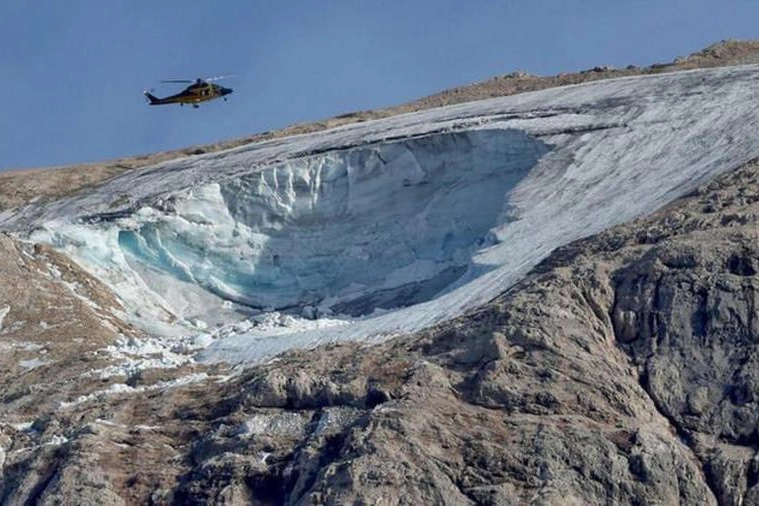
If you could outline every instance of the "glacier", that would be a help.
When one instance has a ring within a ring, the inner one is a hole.
[[[93,189],[53,202],[32,204],[0,214],[0,226],[22,238],[55,246],[109,285],[124,303],[124,317],[171,344],[193,336],[211,336],[194,352],[197,360],[260,361],[293,347],[308,347],[339,340],[374,342],[449,320],[507,290],[556,247],[652,212],[708,180],[759,156],[758,65],[607,80],[462,104],[339,127],[321,132],[259,142],[226,151],[176,160],[121,175]]]

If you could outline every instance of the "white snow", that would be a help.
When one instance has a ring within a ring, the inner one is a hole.
[[[292,436],[302,433],[309,422],[309,419],[298,413],[277,413],[273,414],[257,414],[245,421],[235,429],[235,435],[241,437],[248,437],[262,435],[288,435]]]
[[[110,384],[108,388],[85,395],[80,396],[74,400],[60,402],[59,409],[66,409],[84,403],[96,400],[104,399],[111,396],[135,394],[148,391],[163,390],[206,381],[214,377],[210,377],[205,373],[195,373],[168,381],[161,382],[151,385],[134,387],[121,383]]]
[[[450,319],[506,290],[556,247],[655,210],[707,180],[759,156],[759,66],[744,66],[609,80],[441,108],[250,145],[228,151],[173,161],[120,176],[89,192],[50,204],[38,204],[0,215],[3,226],[33,240],[47,242],[65,252],[112,287],[125,304],[125,316],[152,332],[162,348],[196,360],[260,361],[286,349],[348,339],[372,342]],[[187,337],[202,336],[195,347],[185,345]]]
[[[4,329],[3,328],[3,323],[4,319],[10,311],[10,309],[11,309],[9,305],[3,306],[5,307],[0,308],[0,330]]]
[[[28,359],[19,361],[19,366],[27,371],[43,366],[50,362],[37,358],[32,359]]]
[[[42,444],[42,446],[60,446],[69,442],[69,439],[65,436],[54,434],[51,438]]]
[[[33,422],[28,422],[14,423],[8,424],[11,426],[16,430],[20,432],[26,432],[31,431],[33,426]]]
[[[260,338],[310,330],[329,328],[347,324],[344,320],[325,318],[310,320],[273,311],[222,326],[214,330],[213,334],[205,333],[189,334],[176,337],[157,336],[145,339],[124,336],[119,338],[112,344],[101,350],[118,363],[103,368],[90,370],[86,375],[106,379],[118,376],[131,377],[142,371],[152,369],[171,369],[195,362],[195,354],[211,345],[218,339],[223,339],[242,334],[253,340]],[[26,361],[20,364],[24,367],[44,365],[46,362]],[[206,330],[204,325],[192,324],[200,330]]]
[[[91,371],[87,374],[104,379],[119,376],[131,377],[141,371],[149,369],[161,369],[176,368],[194,361],[188,352],[194,351],[203,347],[208,344],[199,336],[186,336],[181,338],[168,339],[159,337],[146,339],[141,339],[133,337],[124,337],[117,339],[115,343],[105,348],[104,351],[111,355],[118,363],[105,368]],[[193,345],[197,342],[203,343],[200,345]]]

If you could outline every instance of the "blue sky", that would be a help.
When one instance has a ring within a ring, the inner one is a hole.
[[[0,73],[3,89],[0,112],[0,169],[62,165],[143,154],[233,138],[344,113],[398,104],[448,88],[519,70],[546,75],[603,65],[624,66],[669,61],[726,38],[758,39],[759,2],[755,0],[631,0],[623,2],[604,0],[343,0],[317,1],[75,0],[52,2],[37,0],[4,0],[0,17]],[[141,92],[154,86],[156,95],[171,94],[182,87],[158,84],[161,79],[207,77],[221,74],[236,75],[221,84],[235,89],[228,102],[212,101],[196,109],[176,106],[148,107]]]

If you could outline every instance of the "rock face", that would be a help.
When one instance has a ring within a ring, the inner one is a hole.
[[[29,407],[41,380],[13,379],[30,389],[17,400],[4,399],[0,435],[0,497],[3,503],[76,504],[697,504],[759,504],[757,340],[759,165],[753,164],[726,175],[659,213],[557,250],[521,284],[486,305],[446,325],[373,346],[337,345],[288,353],[272,363],[244,370],[204,370],[206,380],[168,388],[166,380],[188,370],[131,378],[132,391],[114,389],[115,379],[100,380],[98,396],[91,385],[67,386],[53,382],[44,395],[48,409]],[[92,394],[71,403],[72,389]]]

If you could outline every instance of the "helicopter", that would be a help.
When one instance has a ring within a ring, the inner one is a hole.
[[[156,97],[146,90],[144,93],[148,100],[149,105],[160,105],[173,104],[178,103],[181,107],[185,104],[191,104],[193,108],[198,108],[200,102],[208,101],[218,98],[222,98],[226,101],[226,95],[232,94],[233,90],[213,83],[211,82],[231,76],[220,76],[204,79],[198,78],[194,80],[164,80],[159,82],[164,83],[192,83],[179,93],[162,98]]]

